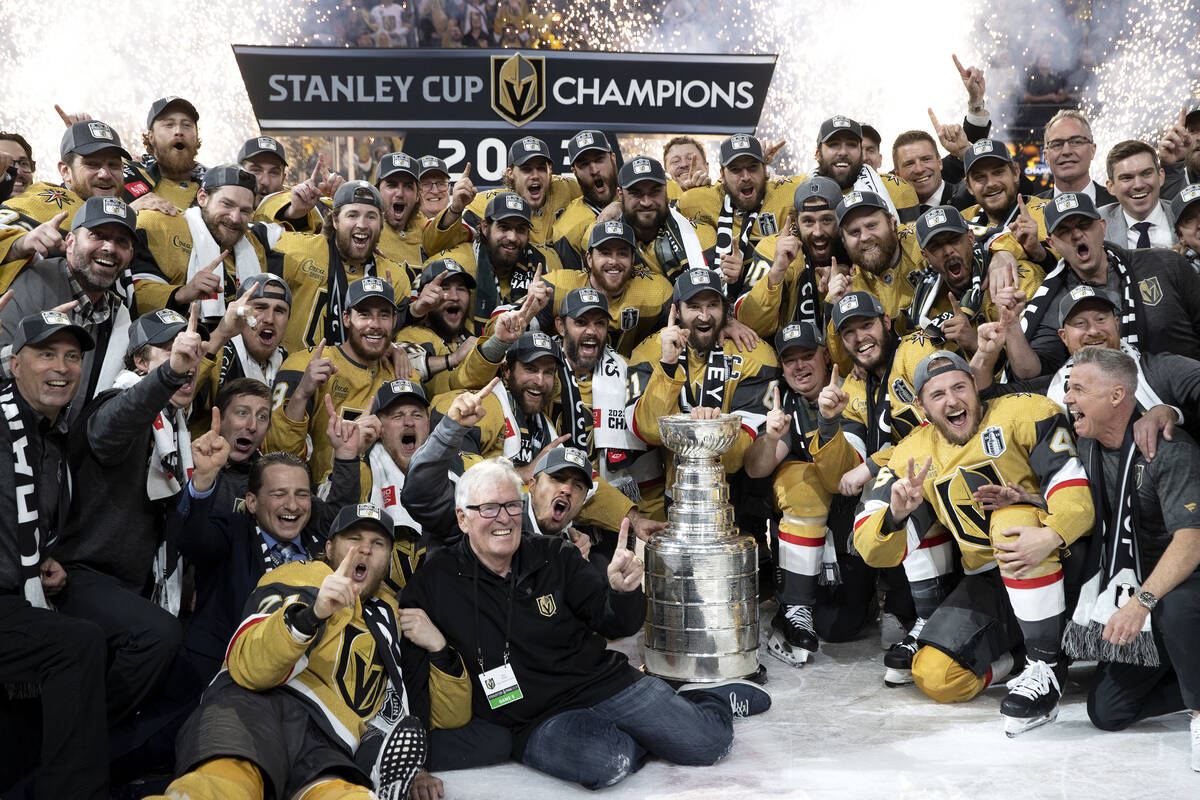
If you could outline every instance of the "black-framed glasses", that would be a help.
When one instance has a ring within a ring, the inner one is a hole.
[[[504,503],[487,503],[472,505],[466,505],[465,508],[476,511],[480,516],[486,519],[494,519],[498,517],[502,508],[510,518],[514,518],[518,517],[522,514],[524,506],[521,501],[512,501]]]
[[[421,187],[427,190],[440,189],[447,189],[450,183],[446,180],[429,180],[420,182]]]
[[[1045,146],[1046,151],[1059,151],[1069,144],[1073,148],[1078,148],[1094,143],[1092,139],[1082,136],[1074,136],[1066,138],[1054,139],[1045,142]]]

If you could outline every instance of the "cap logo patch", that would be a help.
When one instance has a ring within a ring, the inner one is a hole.
[[[594,137],[592,133],[586,131],[578,134],[575,138],[575,144],[579,147],[589,146],[594,144]]]
[[[863,201],[863,196],[861,192],[857,191],[853,191],[844,196],[843,200],[843,204],[847,207],[855,205]]]
[[[422,167],[433,167],[438,166],[438,161],[437,157],[428,155],[420,157],[420,163]]]
[[[624,224],[618,220],[611,220],[604,223],[604,233],[609,234],[620,235],[624,233]]]
[[[187,324],[187,320],[182,315],[175,311],[170,309],[161,309],[156,312],[157,319],[164,324]]]
[[[127,207],[125,203],[118,198],[112,197],[104,197],[102,202],[103,212],[107,215],[125,217],[127,213]]]
[[[1180,196],[1185,203],[1189,202],[1200,197],[1200,184],[1195,184],[1186,187],[1181,191]]]
[[[936,208],[929,211],[925,215],[925,222],[927,226],[932,227],[939,225],[946,224],[947,218],[944,209]]]
[[[1093,287],[1081,284],[1071,289],[1070,294],[1071,299],[1076,300],[1086,297],[1095,297],[1097,295]]]
[[[61,311],[45,311],[41,312],[41,316],[45,324],[50,325],[70,325],[71,323],[66,314]]]
[[[404,154],[392,154],[392,163],[393,167],[411,167],[411,160]]]
[[[599,295],[594,289],[581,289],[579,292],[579,297],[582,303],[599,303],[600,301]]]
[[[690,278],[693,284],[711,284],[711,279],[708,270],[699,270],[693,270],[690,274]]]
[[[785,341],[791,339],[801,337],[804,328],[799,324],[788,324],[783,330],[783,337]]]
[[[972,146],[972,151],[974,155],[978,155],[992,152],[994,149],[993,141],[985,139],[975,143]]]
[[[452,258],[443,259],[446,272],[460,272],[464,271],[461,264]]]
[[[398,379],[390,382],[390,389],[394,394],[405,393],[411,393],[415,391],[411,381],[403,379]]]
[[[859,298],[853,293],[842,298],[839,304],[838,308],[840,312],[845,313],[859,307]]]
[[[843,116],[834,116],[831,121],[832,126],[836,128],[849,128],[852,124],[850,119]]]
[[[565,460],[570,462],[582,468],[586,468],[587,460],[585,454],[581,451],[575,448],[566,448],[564,455]]]
[[[105,124],[101,122],[89,122],[88,127],[90,133],[93,138],[113,141],[115,137],[111,129]]]
[[[534,346],[540,349],[552,350],[552,341],[548,335],[538,332],[532,333],[532,341]]]
[[[364,517],[377,520],[381,520],[381,510],[375,505],[367,503],[362,503],[357,505],[356,510],[357,517]]]
[[[637,158],[632,163],[632,169],[635,174],[645,174],[650,172],[652,168],[651,163],[647,158]]]
[[[541,141],[534,137],[527,137],[521,140],[521,146],[525,151],[541,152]]]
[[[1055,209],[1061,212],[1078,208],[1079,204],[1077,196],[1073,193],[1060,194],[1055,200]]]
[[[508,210],[522,210],[524,206],[523,200],[518,195],[510,194],[505,197],[505,205]]]
[[[366,292],[384,292],[384,283],[382,279],[375,277],[366,277],[368,278],[363,278],[361,282],[362,290]]]
[[[731,148],[735,150],[749,149],[750,145],[750,136],[743,134],[731,136],[730,141]]]
[[[274,151],[278,149],[278,144],[272,139],[268,137],[261,137],[257,139],[257,146],[261,149],[266,149]]]

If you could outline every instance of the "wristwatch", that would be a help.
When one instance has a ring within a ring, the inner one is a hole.
[[[1152,593],[1143,589],[1137,593],[1136,598],[1139,603],[1148,610],[1153,610],[1158,602],[1159,599]]]

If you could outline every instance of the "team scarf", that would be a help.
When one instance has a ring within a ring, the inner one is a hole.
[[[505,423],[503,449],[503,456],[511,460],[518,466],[525,466],[531,463],[537,453],[557,436],[554,426],[544,413],[538,413],[527,417],[518,405],[514,403],[508,390],[504,385],[498,385],[493,392],[500,403]]]
[[[567,432],[570,436],[569,445],[585,452],[595,464],[596,448],[606,451],[612,449],[622,450],[631,449],[632,439],[624,422],[624,416],[614,412],[624,408],[626,365],[611,347],[605,346],[593,371],[591,380],[592,392],[592,405],[589,409],[583,401],[577,375],[564,358],[560,366],[559,375],[563,418]]]
[[[363,619],[375,643],[376,654],[383,665],[389,679],[383,703],[377,714],[369,724],[388,734],[403,717],[409,714],[409,701],[400,668],[402,661],[399,629],[395,613],[387,602],[376,597],[361,601]]]
[[[1125,663],[1148,667],[1158,667],[1161,661],[1153,638],[1152,617],[1148,613],[1141,630],[1130,643],[1119,645],[1102,640],[1103,629],[1123,602],[1137,602],[1134,597],[1142,583],[1143,573],[1137,537],[1138,519],[1137,485],[1142,471],[1134,466],[1139,454],[1132,434],[1134,423],[1140,415],[1134,414],[1128,422],[1119,455],[1119,476],[1116,497],[1110,497],[1104,477],[1104,461],[1100,443],[1092,440],[1087,455],[1086,471],[1100,529],[1093,533],[1086,569],[1086,576],[1075,611],[1064,632],[1063,645],[1065,652],[1077,659]]]
[[[281,345],[272,353],[265,367],[248,353],[243,337],[240,333],[222,347],[219,371],[218,386],[225,386],[227,381],[242,377],[248,377],[273,387],[275,378],[281,365],[287,354],[287,350]]]
[[[408,527],[419,533],[422,529],[401,502],[401,496],[405,481],[405,474],[383,446],[382,441],[377,441],[368,452],[367,458],[371,473],[372,488],[370,495],[370,502],[388,511],[396,527]]]
[[[1111,246],[1105,242],[1104,248],[1109,268],[1117,273],[1121,289],[1122,305],[1120,335],[1122,340],[1136,347],[1140,343],[1139,335],[1147,323],[1146,315],[1139,292],[1134,291],[1135,280],[1128,266]],[[1068,267],[1065,259],[1060,259],[1054,269],[1046,276],[1041,285],[1027,304],[1020,318],[1022,329],[1028,339],[1034,334],[1057,298],[1068,289],[1066,281]]]
[[[188,227],[192,245],[187,267],[187,281],[191,280],[221,255],[222,248],[213,237],[202,217],[202,209],[198,206],[192,206],[185,211],[183,216]],[[248,235],[242,235],[234,245],[232,255],[235,262],[237,284],[241,283],[251,276],[263,272],[264,268]],[[221,318],[226,311],[225,291],[221,290],[210,297],[200,300],[200,316],[204,319]],[[223,264],[218,269],[224,283],[225,273]],[[272,237],[278,240],[278,232]]]
[[[152,501],[164,500],[177,495],[190,478],[194,467],[191,450],[191,438],[185,410],[168,407],[158,413],[152,425],[152,448],[149,458],[146,482],[147,497]],[[160,545],[155,555],[152,568],[155,584],[152,600],[173,615],[178,616],[181,605],[182,583],[182,560],[172,538],[168,536]],[[145,376],[127,370],[119,373],[113,388],[124,390],[138,383]]]
[[[694,396],[688,368],[688,356],[689,348],[685,347],[681,352],[679,358],[679,366],[684,376],[684,383],[681,391],[680,404],[681,410],[689,411],[700,406],[723,410],[725,388],[729,373],[729,365],[727,357],[722,348],[715,348],[709,352],[702,382],[699,397]]]
[[[304,561],[310,560],[312,551],[302,540],[305,536],[303,531],[296,541],[278,540],[274,546],[270,545],[263,534],[261,527],[256,527],[263,563],[264,573],[281,566],[289,561],[283,551],[289,548],[296,548],[303,556]]]
[[[892,444],[892,436],[889,387],[890,381],[890,373],[898,340],[892,334],[887,334],[888,353],[884,362],[886,366],[884,375],[878,379],[872,371],[867,371],[865,382],[865,392],[867,411],[867,429],[866,454],[874,453]]]
[[[486,246],[481,244],[482,237],[477,237],[472,246],[477,267],[476,272],[476,287],[474,291],[474,309],[476,321],[482,329],[494,311],[503,303],[513,303],[521,299],[526,295],[539,267],[546,269],[546,256],[533,245],[527,246],[523,258],[514,266],[510,279],[508,297],[502,297],[497,275]]]
[[[1137,369],[1138,379],[1135,398],[1140,409],[1145,412],[1158,405],[1167,405],[1153,389],[1144,372],[1142,355],[1138,349],[1122,340],[1119,349],[1131,357]],[[1047,397],[1066,409],[1065,396],[1068,386],[1069,377],[1074,361],[1072,356],[1053,376],[1046,390]]]
[[[754,255],[754,251],[750,243],[750,234],[760,211],[744,212],[738,236],[739,250],[743,255],[743,276],[733,283],[722,283],[722,290],[725,296],[731,298],[739,298],[744,282],[745,262],[746,254]],[[718,217],[716,251],[718,257],[730,254],[733,248],[733,236],[732,232],[735,213],[730,195],[726,190],[723,194],[722,208]]]
[[[804,268],[798,276],[794,287],[795,293],[789,324],[806,322],[813,324],[818,331],[823,333],[825,329],[824,310],[818,290],[818,280],[813,262],[805,248],[800,257],[804,258]]]

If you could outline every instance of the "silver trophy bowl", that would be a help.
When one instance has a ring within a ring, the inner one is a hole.
[[[646,627],[646,672],[673,681],[714,682],[751,675],[758,670],[759,623],[756,545],[752,537],[740,535],[736,527],[724,470],[718,458],[735,443],[742,421],[733,414],[709,420],[694,420],[683,413],[659,419],[660,435],[673,454],[675,471],[666,531],[653,537],[646,545],[646,591],[649,605]]]

